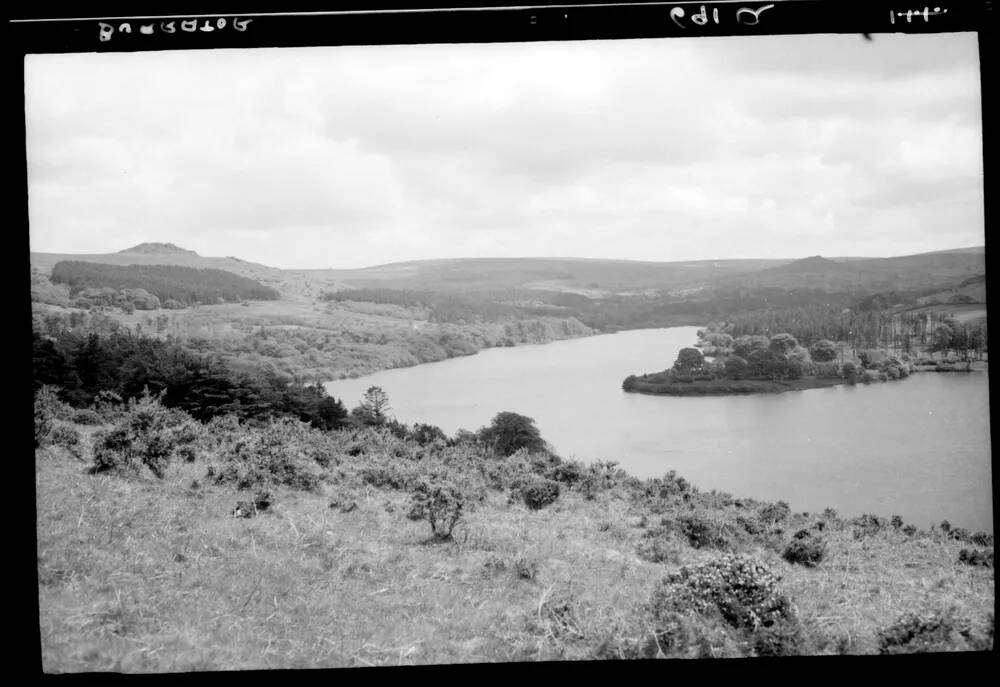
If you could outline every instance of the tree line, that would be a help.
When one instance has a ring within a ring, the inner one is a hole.
[[[84,336],[66,331],[55,337],[46,337],[35,331],[33,335],[32,365],[35,389],[49,384],[59,388],[61,400],[78,407],[87,406],[101,400],[122,401],[142,395],[145,389],[161,395],[164,406],[180,408],[201,421],[230,413],[244,419],[258,419],[276,416],[292,416],[321,429],[334,429],[346,425],[348,413],[340,401],[329,396],[319,382],[308,384],[297,382],[266,368],[236,372],[217,357],[194,353],[173,342],[135,335],[127,331],[101,335],[93,332]]]
[[[55,264],[50,280],[54,283],[68,284],[72,296],[89,289],[133,290],[140,289],[148,292],[164,302],[170,300],[187,305],[198,303],[237,302],[244,300],[275,300],[281,297],[279,292],[252,279],[221,270],[193,268],[174,265],[115,265],[76,261],[63,261]],[[93,293],[93,297],[100,297],[101,293]]]
[[[717,330],[733,337],[768,335],[780,332],[789,333],[807,347],[821,340],[842,341],[851,349],[873,348],[890,350],[898,354],[912,352],[915,343],[932,351],[958,351],[964,354],[981,356],[988,346],[988,333],[986,319],[965,323],[958,322],[952,313],[941,311],[896,312],[891,310],[866,310],[829,306],[805,306],[796,308],[766,309],[729,315]]]

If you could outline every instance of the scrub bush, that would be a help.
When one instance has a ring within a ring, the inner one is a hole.
[[[806,567],[815,567],[826,555],[826,544],[823,539],[807,532],[807,536],[794,538],[785,548],[782,554],[783,558],[790,563],[802,565]]]
[[[416,519],[426,519],[430,524],[434,538],[440,541],[451,539],[454,528],[462,518],[466,506],[470,499],[468,494],[461,486],[450,480],[437,478],[418,478],[413,488],[411,514]]]
[[[713,560],[696,566],[685,566],[665,578],[655,590],[651,602],[652,615],[658,618],[668,613],[692,611],[701,614],[719,613],[724,621],[734,628],[754,631],[783,620],[790,621],[797,617],[791,600],[777,590],[778,577],[759,561],[739,554],[727,554]]]
[[[959,554],[959,562],[972,566],[979,566],[993,568],[995,563],[994,554],[994,550],[991,548],[986,550],[966,549],[962,549]]]
[[[94,465],[91,471],[95,473],[112,470],[136,475],[144,465],[158,478],[163,478],[175,450],[189,441],[189,434],[185,426],[187,418],[183,413],[169,410],[161,405],[158,398],[145,393],[139,399],[130,399],[119,419],[110,429],[96,432],[93,442]]]
[[[558,482],[541,477],[533,477],[526,480],[516,487],[516,492],[527,507],[533,510],[539,510],[555,502],[560,494],[560,487]]]
[[[924,617],[910,612],[900,617],[891,625],[876,632],[880,654],[899,654],[961,650],[965,648],[962,635],[963,623],[955,618],[952,609],[941,613],[933,613]]]
[[[230,483],[241,489],[256,489],[279,485],[309,491],[317,488],[323,476],[323,471],[307,439],[304,423],[284,418],[279,420],[272,420],[262,427],[246,429],[241,438],[223,450],[221,467],[213,471],[216,484]]]

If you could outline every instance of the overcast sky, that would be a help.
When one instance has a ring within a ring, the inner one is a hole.
[[[901,255],[984,243],[980,88],[976,34],[924,35],[787,36],[502,44],[345,47],[28,56],[25,65],[30,244],[35,252],[111,253],[145,241],[166,241],[211,257],[230,255],[279,267],[358,267],[412,259],[490,256],[560,256],[663,260]]]

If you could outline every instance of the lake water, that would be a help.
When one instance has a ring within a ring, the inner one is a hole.
[[[987,373],[920,373],[898,382],[819,389],[763,395],[685,398],[624,393],[620,384],[627,375],[662,370],[671,364],[680,348],[695,343],[695,326],[638,330],[538,345],[488,349],[476,355],[326,383],[327,390],[349,408],[357,405],[368,386],[379,385],[387,392],[395,417],[405,423],[423,422],[437,425],[450,435],[461,428],[475,430],[487,424],[497,412],[510,410],[534,418],[542,435],[561,456],[585,461],[614,460],[636,477],[659,476],[673,469],[703,490],[717,489],[737,496],[786,501],[797,511],[818,511],[831,506],[847,517],[869,512],[885,516],[896,514],[923,528],[946,518],[955,526],[992,531],[991,464]]]

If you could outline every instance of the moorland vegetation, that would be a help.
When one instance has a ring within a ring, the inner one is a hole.
[[[39,596],[43,665],[47,672],[103,670],[164,671],[598,658],[709,657],[987,650],[993,642],[993,536],[944,523],[928,529],[872,514],[796,513],[785,502],[767,503],[699,489],[674,473],[641,481],[607,461],[587,464],[561,458],[545,443],[532,419],[511,411],[498,414],[488,426],[450,436],[431,424],[405,425],[394,418],[385,392],[373,386],[351,411],[326,424],[298,411],[298,385],[228,375],[222,363],[189,357],[159,341],[125,336],[79,341],[58,364],[44,338],[36,347],[35,425]],[[173,386],[206,368],[211,374],[181,393]],[[203,406],[224,378],[223,402]]]

